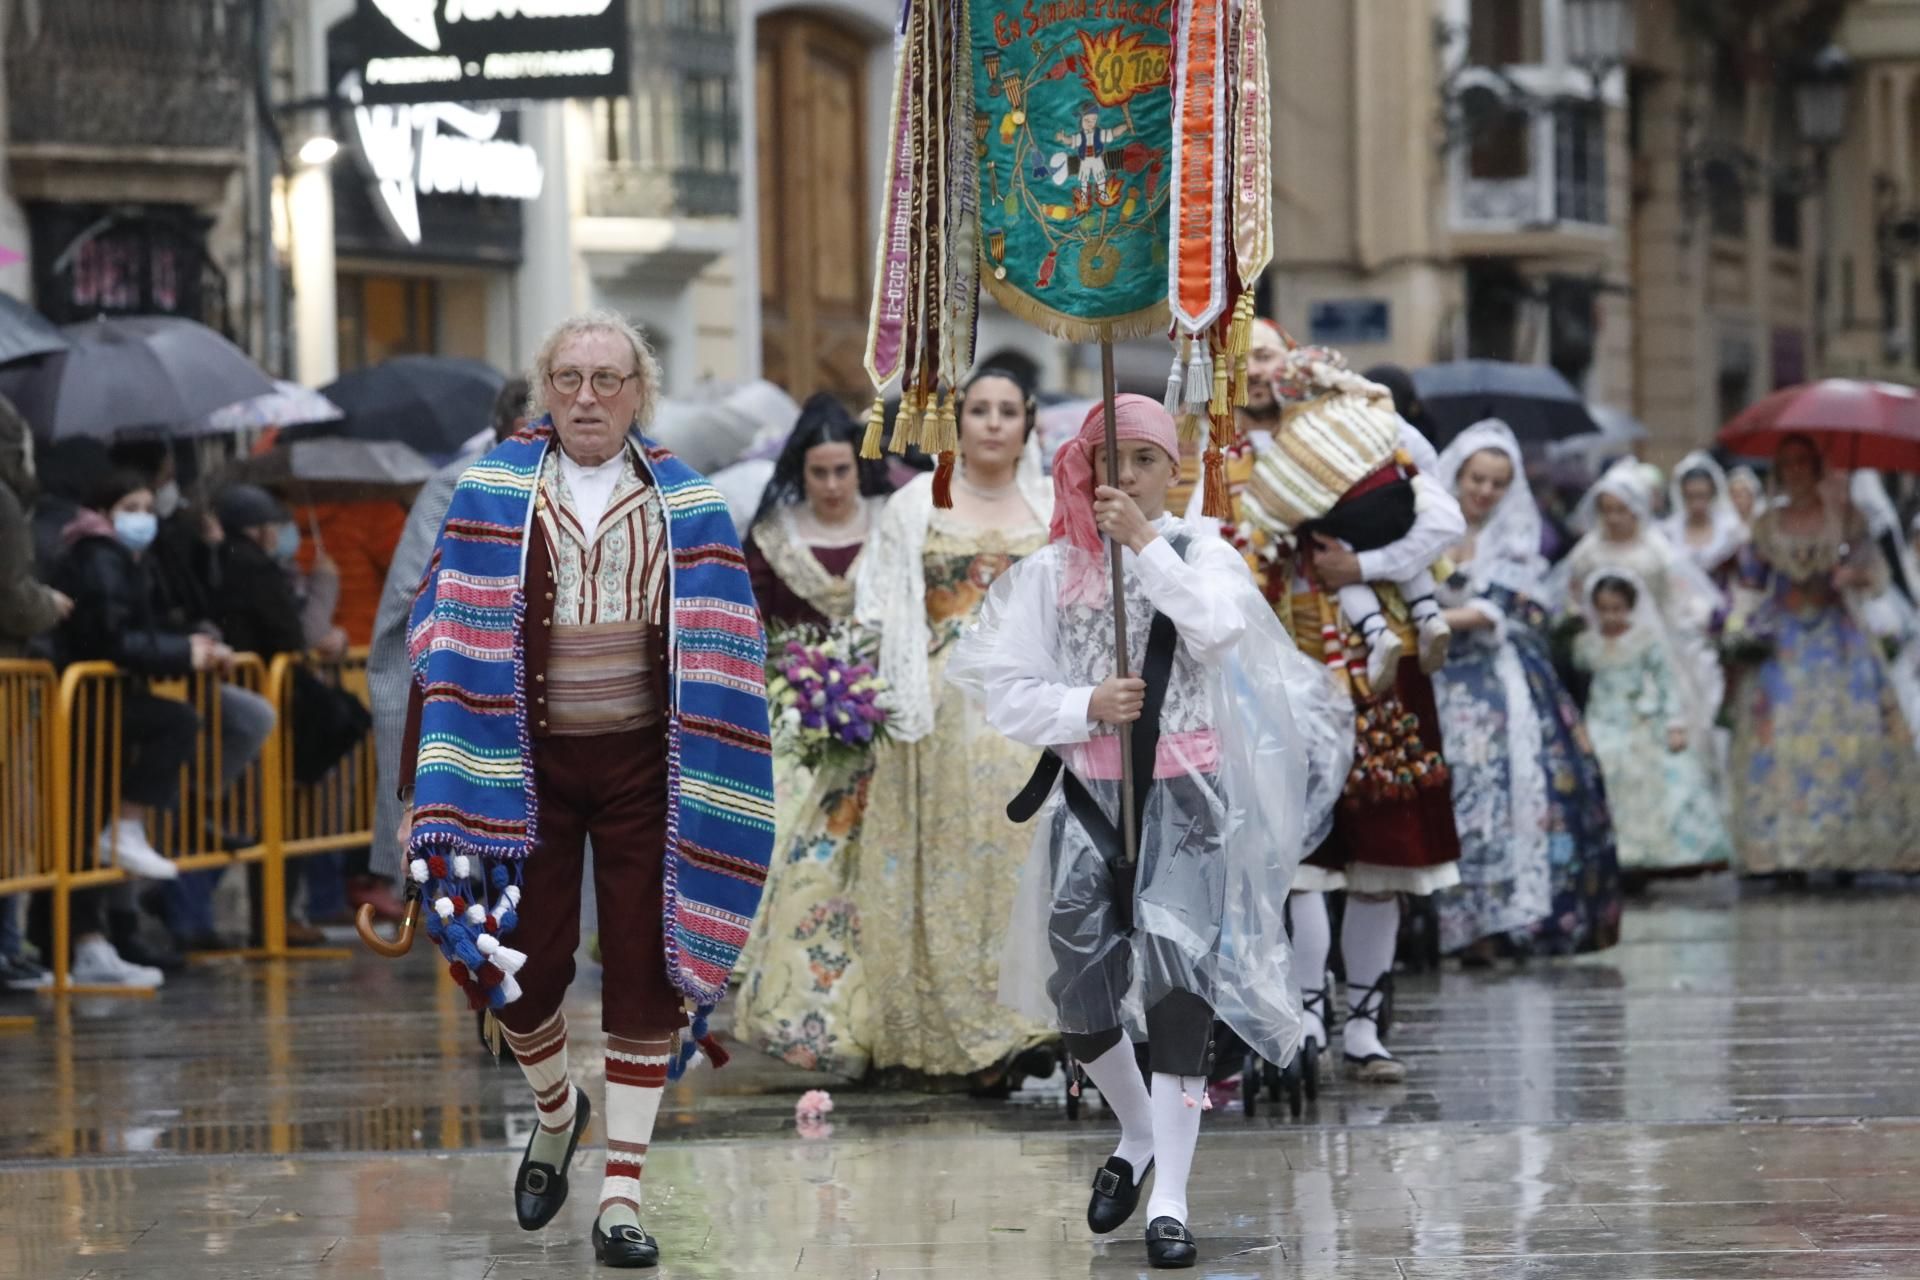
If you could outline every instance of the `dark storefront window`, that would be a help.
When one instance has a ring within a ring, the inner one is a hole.
[[[230,336],[224,275],[208,256],[205,242],[213,220],[185,206],[157,205],[122,210],[95,205],[35,203],[28,208],[34,254],[35,295],[41,312],[58,323],[72,323],[103,315],[171,315],[196,319]]]
[[[432,279],[421,277],[342,273],[337,280],[339,363],[342,371],[368,366],[397,355],[435,353],[437,349],[438,284]]]

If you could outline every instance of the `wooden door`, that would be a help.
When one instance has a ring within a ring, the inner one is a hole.
[[[821,389],[863,399],[871,391],[861,365],[868,317],[873,249],[866,169],[868,43],[829,20],[799,11],[762,18],[757,27],[757,153],[763,373],[799,400]]]

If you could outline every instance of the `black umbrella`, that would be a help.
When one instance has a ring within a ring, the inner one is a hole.
[[[68,348],[33,362],[0,370],[0,394],[8,395],[40,436],[53,441],[81,435],[107,437],[121,431],[197,422],[226,405],[271,391],[274,383],[235,345],[213,330],[187,318],[148,316],[100,319],[62,327]]]
[[[288,433],[291,438],[331,436],[402,442],[432,459],[445,460],[457,454],[465,442],[491,425],[494,402],[506,379],[503,374],[483,362],[460,358],[410,355],[391,358],[377,365],[351,372],[320,390],[345,412],[344,419]]]
[[[0,365],[66,350],[68,344],[55,325],[23,302],[4,294],[0,294]]]
[[[1425,367],[1414,372],[1413,383],[1434,427],[1434,446],[1441,449],[1463,430],[1489,417],[1504,421],[1522,444],[1542,444],[1600,430],[1575,387],[1554,368],[1544,365],[1527,365],[1487,360],[1468,360]]]

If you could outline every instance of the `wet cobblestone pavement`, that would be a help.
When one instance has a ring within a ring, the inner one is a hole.
[[[1252,1120],[1229,1107],[1207,1117],[1191,1194],[1202,1276],[1542,1280],[1720,1277],[1920,1277],[1920,910],[1914,886],[1890,882],[1827,895],[1740,891],[1724,878],[1667,888],[1629,910],[1625,944],[1599,958],[1403,978],[1395,1046],[1412,1068],[1408,1086],[1383,1091],[1335,1081],[1298,1123],[1271,1107]],[[202,964],[151,1000],[0,1003],[0,1014],[36,1014],[35,1028],[0,1035],[0,1278],[406,1277],[487,1280],[594,1275],[589,1233],[600,1155],[586,1148],[572,1202],[546,1233],[526,1236],[513,1225],[509,1185],[533,1112],[516,1070],[494,1068],[477,1050],[471,1018],[423,954],[397,965],[377,960]],[[1146,1273],[1137,1234],[1095,1242],[1083,1225],[1087,1181],[1111,1148],[1112,1126],[1099,1111],[1068,1121],[1058,1079],[1003,1103],[837,1089],[831,1136],[799,1138],[791,1115],[795,1092],[819,1081],[742,1052],[734,1065],[671,1091],[648,1167],[646,1223],[664,1244],[663,1277],[1121,1276]],[[585,998],[573,1009],[576,1073],[598,1097],[597,1009]]]

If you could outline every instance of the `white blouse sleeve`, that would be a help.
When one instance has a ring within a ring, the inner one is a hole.
[[[1156,610],[1175,622],[1180,638],[1192,656],[1205,664],[1222,659],[1243,636],[1247,621],[1236,592],[1247,585],[1249,574],[1244,558],[1225,541],[1216,537],[1200,537],[1193,543],[1189,560],[1184,561],[1164,537],[1155,539],[1133,562],[1142,589]]]

